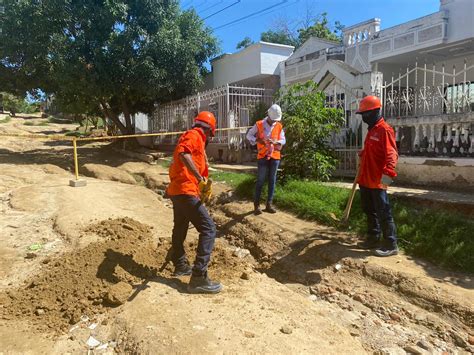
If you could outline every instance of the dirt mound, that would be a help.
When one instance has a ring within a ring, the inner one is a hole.
[[[0,312],[4,319],[10,319],[16,317],[29,319],[40,328],[48,327],[55,330],[66,330],[69,324],[73,324],[79,321],[81,316],[85,315],[91,318],[96,314],[104,311],[106,307],[112,306],[107,300],[110,289],[113,285],[122,281],[134,285],[155,275],[160,262],[164,260],[165,249],[152,244],[152,235],[150,227],[128,218],[122,218],[103,221],[88,228],[84,233],[93,233],[104,239],[102,242],[93,243],[83,249],[66,254],[57,259],[48,260],[46,269],[27,283],[23,288],[8,291],[1,296],[4,307]]]
[[[159,239],[159,248],[153,239],[152,228],[129,218],[108,219],[90,226],[83,232],[84,236],[92,234],[102,240],[91,244],[82,249],[63,255],[59,258],[45,261],[46,268],[21,288],[0,294],[0,302],[5,305],[0,311],[0,317],[7,320],[21,318],[28,319],[41,330],[51,329],[57,332],[66,331],[73,324],[78,323],[83,315],[91,319],[110,308],[125,303],[133,288],[139,290],[143,283],[156,277],[158,271],[165,261],[166,254],[170,247],[169,241]],[[249,265],[235,257],[223,241],[217,241],[210,266],[212,276],[222,279],[238,278]],[[191,261],[195,254],[196,240],[191,240],[186,246]],[[162,270],[162,276],[171,276],[172,264]]]
[[[82,166],[81,173],[87,176],[94,177],[98,179],[105,180],[116,181],[129,184],[136,184],[136,180],[132,175],[125,171],[118,168],[108,166],[99,164],[86,164]]]

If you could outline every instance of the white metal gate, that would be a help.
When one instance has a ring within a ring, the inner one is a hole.
[[[152,132],[170,132],[187,130],[192,127],[193,119],[199,111],[205,110],[212,112],[216,116],[218,128],[246,127],[250,124],[252,117],[257,111],[260,103],[268,107],[271,105],[273,98],[273,91],[268,89],[244,87],[227,85],[225,86],[192,95],[178,101],[172,102],[158,106],[152,116],[151,122]],[[236,130],[234,131],[218,131],[211,143],[227,144],[231,148],[239,149],[245,147],[245,136],[246,130]],[[165,136],[156,138],[155,144],[172,144],[176,142],[178,136]],[[264,117],[256,117],[260,119]]]

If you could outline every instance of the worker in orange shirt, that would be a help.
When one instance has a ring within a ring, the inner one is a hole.
[[[169,170],[170,183],[167,190],[167,195],[171,198],[173,205],[174,225],[172,235],[172,252],[171,259],[175,267],[175,276],[192,275],[187,290],[193,293],[219,293],[223,286],[218,282],[211,281],[208,276],[207,270],[216,235],[216,227],[202,201],[201,197],[203,190],[207,185],[208,173],[207,161],[205,151],[206,143],[210,137],[214,137],[216,126],[216,120],[212,112],[202,111],[196,116],[193,127],[181,136],[174,151],[172,163]],[[199,233],[197,252],[193,267],[189,263],[183,245],[187,235],[190,221]]]
[[[391,184],[397,174],[395,170],[398,159],[398,155],[393,128],[387,124],[381,114],[381,100],[375,96],[367,96],[361,100],[357,113],[362,115],[362,121],[368,125],[368,131],[360,157],[360,164],[358,182],[360,188],[362,208],[367,217],[368,233],[366,240],[358,245],[365,249],[375,249],[375,255],[384,257],[398,254],[396,229],[387,192],[387,186]]]

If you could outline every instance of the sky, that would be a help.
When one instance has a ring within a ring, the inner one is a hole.
[[[376,17],[381,19],[381,29],[391,27],[438,11],[440,0],[181,0],[182,9],[194,8],[208,26],[214,29],[214,34],[219,38],[222,53],[235,53],[237,43],[247,36],[257,42],[260,38],[260,33],[269,29],[277,22],[283,20],[295,24],[304,19],[308,9],[315,14],[326,12],[331,25],[337,20],[346,27]]]

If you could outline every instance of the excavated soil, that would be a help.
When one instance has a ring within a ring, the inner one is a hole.
[[[122,218],[103,221],[88,228],[83,234],[94,234],[100,237],[103,241],[90,244],[81,250],[66,254],[58,258],[44,261],[48,266],[42,273],[29,280],[25,286],[15,290],[8,291],[3,297],[2,318],[7,319],[14,317],[26,318],[39,328],[48,328],[65,331],[69,325],[79,322],[82,315],[92,318],[97,314],[102,312],[110,305],[107,301],[107,295],[111,286],[121,281],[134,285],[140,283],[145,279],[153,276],[159,266],[160,256],[164,252],[152,243],[151,232],[150,228],[129,218]]]
[[[42,262],[48,265],[40,274],[35,276],[22,287],[8,291],[1,295],[3,307],[0,311],[0,316],[6,320],[14,318],[26,319],[40,330],[53,329],[57,332],[65,332],[84,317],[92,319],[109,308],[125,303],[128,298],[123,294],[132,288],[136,289],[146,281],[157,277],[160,267],[164,264],[166,255],[171,245],[167,240],[153,240],[151,228],[130,218],[119,219],[108,219],[92,225],[83,231],[82,238],[91,235],[101,238],[99,242],[92,243],[80,250],[65,254],[55,259],[47,259]],[[217,245],[211,266],[219,264],[217,276],[224,278],[238,274],[242,269],[228,251],[224,250],[221,245]],[[171,276],[171,265],[160,271],[162,275]],[[192,249],[196,246],[192,242],[187,244],[187,249]]]
[[[90,350],[85,343],[91,335],[117,353],[157,353],[224,352],[311,353],[450,354],[474,353],[473,275],[449,272],[402,254],[395,257],[380,259],[356,248],[357,236],[299,219],[288,213],[252,215],[252,203],[236,199],[229,186],[215,182],[215,198],[208,207],[218,228],[218,236],[209,269],[211,277],[224,283],[224,291],[217,296],[191,295],[186,292],[187,278],[172,277],[172,265],[165,263],[170,244],[172,223],[171,202],[161,198],[167,179],[167,169],[138,162],[125,162],[120,157],[81,148],[81,163],[93,164],[95,179],[88,179],[88,187],[73,190],[66,185],[71,175],[59,167],[68,168],[70,155],[51,154],[48,144],[25,142],[9,138],[0,145],[8,148],[4,155],[0,150],[0,162],[4,164],[0,173],[1,221],[9,232],[0,239],[0,274],[5,276],[0,289],[0,342],[5,353],[78,353]],[[195,253],[197,233],[191,226],[186,246],[191,261]],[[120,172],[125,172],[128,184],[110,181]],[[43,243],[43,249],[30,253],[27,248],[37,242]],[[9,129],[22,129],[21,125],[11,123]],[[40,166],[50,176],[37,173]]]

